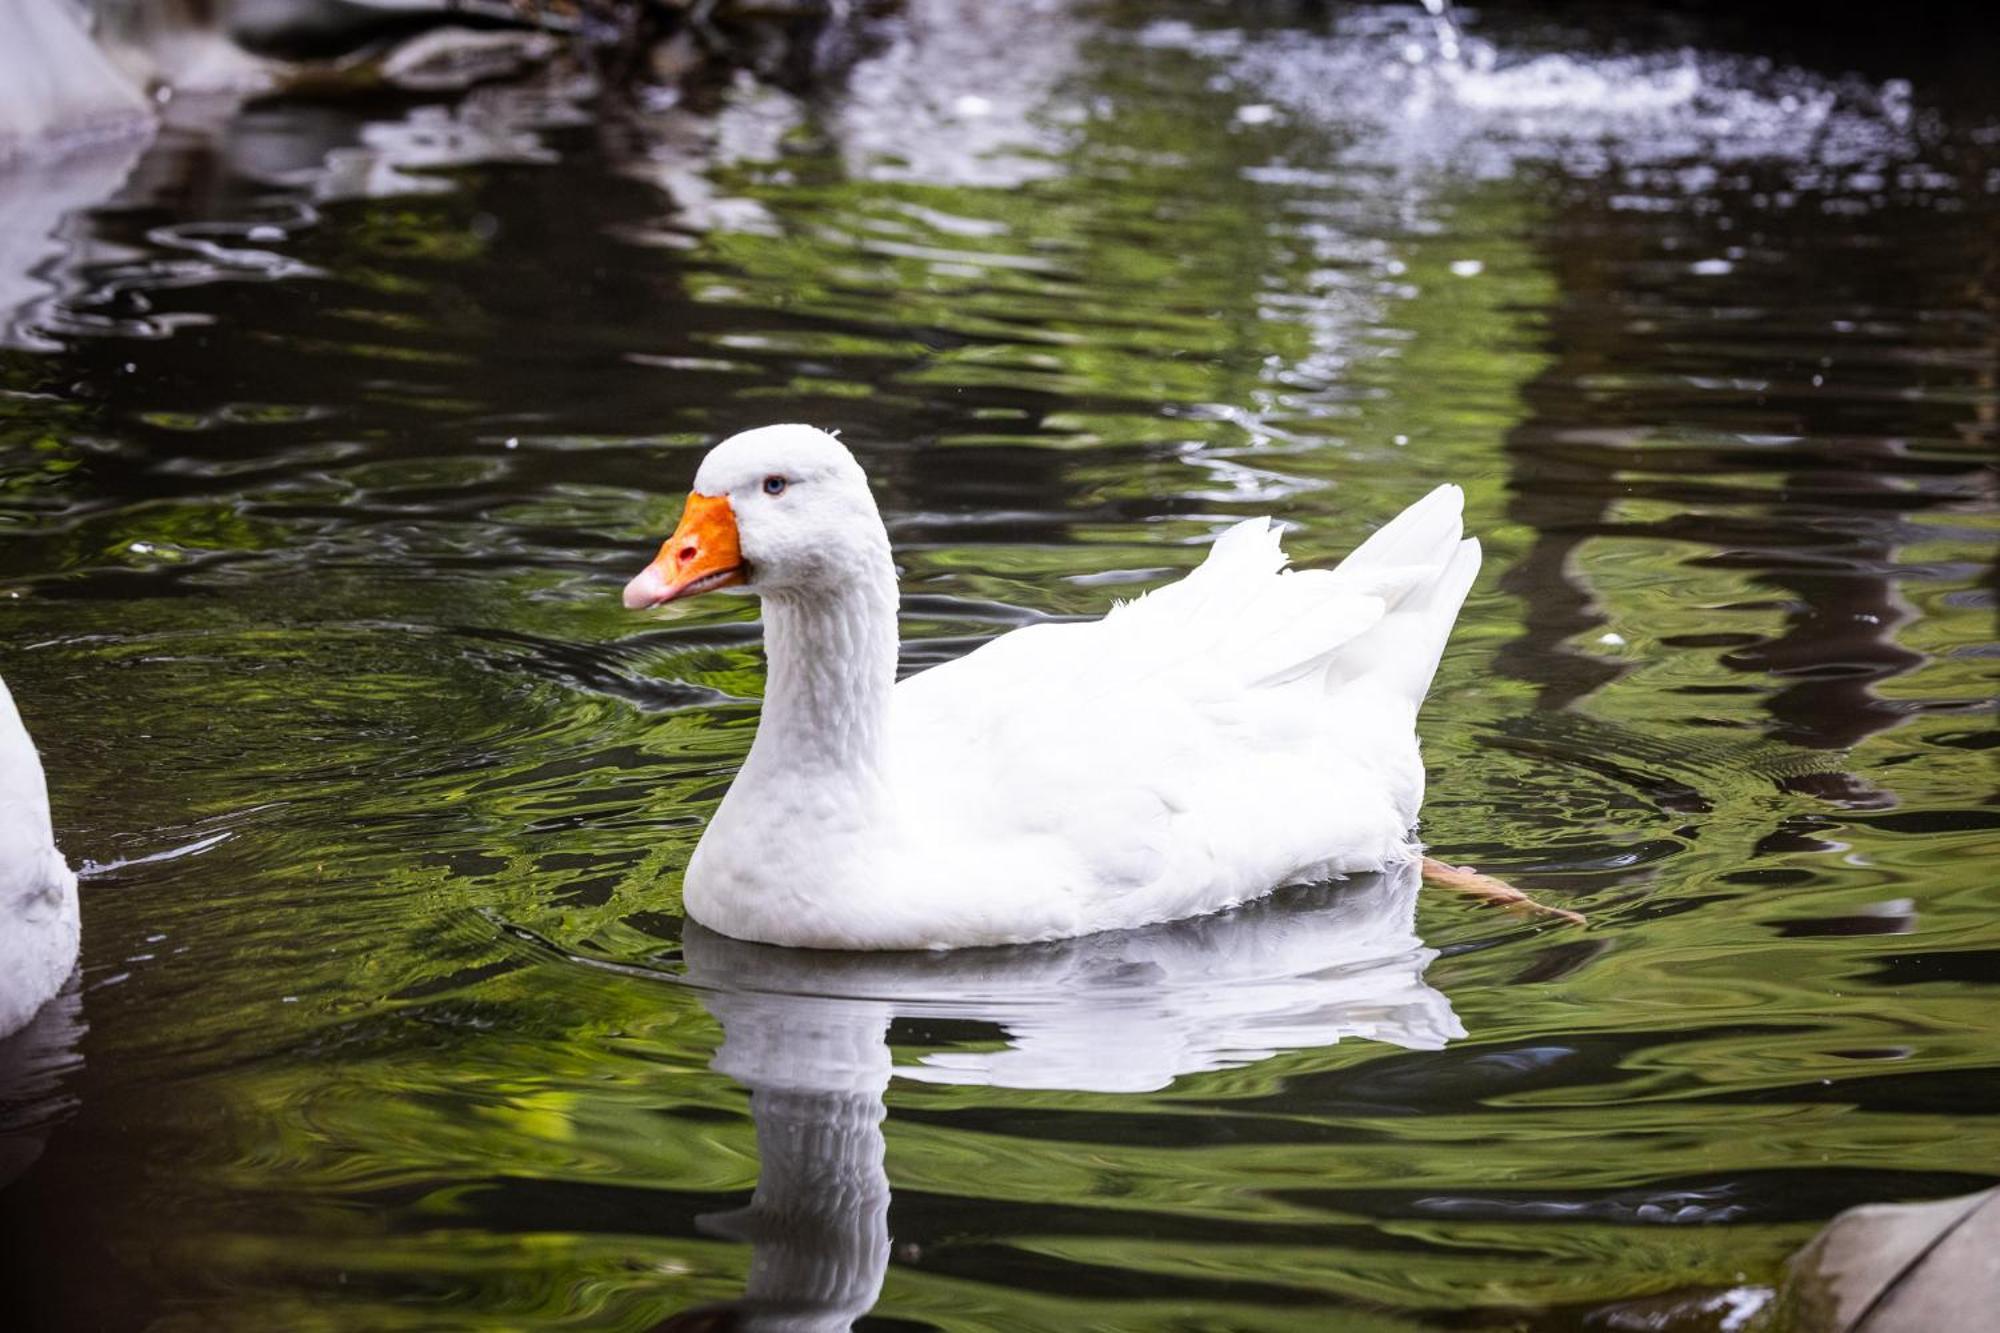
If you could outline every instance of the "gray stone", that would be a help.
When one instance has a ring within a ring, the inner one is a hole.
[[[279,65],[244,52],[223,29],[218,0],[95,0],[96,38],[105,51],[136,85],[150,89],[165,88],[177,94],[248,94],[264,90],[278,81],[284,71]]]
[[[521,30],[476,30],[447,26],[427,31],[401,44],[381,61],[381,74],[386,81],[413,90],[436,91],[465,89],[480,82],[512,76],[531,65],[548,60],[559,50],[559,40],[547,33]]]
[[[1840,1214],[1789,1263],[1780,1303],[1797,1333],[1991,1333],[2000,1327],[2000,1188],[1978,1194],[1917,1205],[1868,1205]]]
[[[150,133],[154,112],[139,89],[105,56],[85,30],[76,9],[64,0],[3,0],[0,9],[0,109],[0,161],[63,151],[78,143]]]
[[[232,37],[253,51],[295,60],[334,59],[385,37],[430,26],[473,19],[515,24],[535,14],[532,6],[517,10],[505,0],[229,0],[227,25]]]

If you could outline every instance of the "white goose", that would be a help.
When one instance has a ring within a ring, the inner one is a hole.
[[[1425,783],[1413,725],[1455,617],[1481,562],[1478,542],[1461,538],[1461,491],[1443,485],[1372,536],[1336,569],[1288,571],[1273,522],[1253,518],[1224,532],[1198,570],[1092,623],[1034,625],[1004,635],[963,658],[896,683],[898,587],[887,535],[861,466],[835,437],[804,425],[746,431],[717,445],[702,462],[678,529],[623,594],[633,610],[736,585],[762,596],[769,676],[760,727],[746,762],[702,837],[684,877],[685,911],[727,936],[790,946],[844,949],[934,949],[1050,940],[1216,912],[1288,884],[1399,865],[1420,855],[1411,837]]]
[[[26,1025],[44,1003],[56,995],[74,968],[78,954],[80,926],[76,879],[55,846],[46,787],[41,762],[4,682],[0,680],[0,1037]]]

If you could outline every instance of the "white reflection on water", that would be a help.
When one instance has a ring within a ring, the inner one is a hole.
[[[23,159],[0,165],[0,345],[52,351],[56,346],[42,329],[54,319],[53,309],[81,289],[75,271],[92,253],[88,227],[71,215],[104,202],[118,192],[146,147],[146,139],[137,137],[78,148],[55,157]]]
[[[1575,175],[1616,175],[1631,185],[1621,205],[1638,209],[1710,191],[1733,166],[1761,159],[1791,164],[1791,188],[1839,195],[1823,207],[1864,207],[1883,190],[1956,186],[1920,160],[1926,126],[1904,81],[1873,85],[1691,50],[1615,56],[1509,50],[1474,35],[1445,37],[1420,7],[1345,11],[1329,33],[1255,32],[1159,19],[1128,39],[1142,48],[1185,51],[1216,64],[1212,86],[1239,97],[1243,133],[1302,124],[1341,130],[1341,171],[1384,169],[1409,188],[1430,175],[1505,179],[1530,160],[1553,161]],[[686,245],[691,232],[776,230],[766,206],[732,190],[730,173],[745,164],[775,165],[799,132],[827,135],[853,179],[1006,189],[1064,173],[1084,123],[1104,112],[1072,93],[1115,35],[1071,0],[1034,0],[1028,14],[958,0],[912,0],[875,51],[815,106],[746,79],[711,117],[675,106],[606,128],[628,173],[656,184],[676,201],[672,229],[650,234],[663,243]],[[173,126],[180,139],[204,138],[204,157],[238,177],[296,189],[318,201],[444,192],[458,187],[444,171],[480,163],[553,161],[545,130],[588,122],[594,82],[557,65],[514,84],[481,86],[459,100],[357,125],[344,115],[291,114],[275,133],[225,99],[213,124]],[[141,148],[130,143],[0,172],[0,342],[47,348],[42,314],[76,295],[73,274],[93,260],[67,232],[70,215],[116,197],[131,203],[158,193],[145,182],[120,188]],[[1269,297],[1316,330],[1316,356],[1290,372],[1309,388],[1339,376],[1349,332],[1372,308],[1367,294],[1341,288],[1342,265],[1387,262],[1388,249],[1343,211],[1371,207],[1334,198],[1301,228],[1329,279],[1323,288]],[[1270,184],[1331,180],[1327,162],[1291,163],[1280,149],[1244,174]],[[90,321],[58,320],[51,331],[86,332]]]
[[[741,942],[690,926],[686,947],[687,978],[731,1030],[727,1072],[786,1065],[796,1052],[757,1053],[738,1029],[754,1026],[782,1045],[794,1044],[784,1024],[835,1009],[862,1014],[879,1026],[892,1016],[967,1020],[994,1025],[1006,1036],[1003,1049],[935,1052],[893,1072],[923,1082],[1103,1092],[1144,1092],[1165,1088],[1180,1076],[1251,1064],[1285,1051],[1319,1048],[1353,1036],[1429,1051],[1465,1034],[1445,997],[1422,980],[1435,954],[1414,933],[1417,872],[1414,865],[1208,917],[1036,946],[913,954],[842,953],[781,949]]]
[[[1357,1037],[1427,1051],[1465,1034],[1447,999],[1422,979],[1435,954],[1415,935],[1416,867],[1401,871],[1279,897],[1213,917],[1038,946],[919,955],[822,953],[743,943],[688,925],[684,946],[687,978],[725,1029],[713,1066],[749,1088],[760,1159],[760,1179],[748,1208],[702,1219],[703,1229],[752,1244],[750,1274],[739,1310],[756,1329],[843,1330],[877,1300],[890,1256],[883,1096],[895,1076],[920,1082],[1122,1093],[1161,1090],[1183,1075],[1233,1067]],[[899,1066],[888,1043],[891,1022],[911,1018],[952,1020],[996,1028],[1001,1041],[926,1053]]]
[[[1069,141],[1063,122],[1075,117],[1056,104],[1059,89],[1075,71],[1079,46],[1090,29],[1066,0],[1031,0],[1023,4],[995,5],[977,0],[924,0],[909,5],[886,50],[855,67],[833,119],[835,134],[850,173],[857,178],[1005,188],[1064,173],[1060,155]]]
[[[590,82],[540,74],[525,84],[478,88],[451,106],[419,106],[397,121],[375,121],[360,128],[361,143],[332,147],[318,160],[296,163],[265,163],[257,174],[280,183],[306,187],[316,199],[381,198],[412,194],[447,193],[458,188],[458,182],[438,172],[485,163],[552,163],[557,157],[544,141],[543,130],[589,122],[579,103],[596,90]]]
[[[678,104],[636,116],[637,141],[627,147],[626,173],[657,186],[675,201],[674,227],[686,232],[727,231],[775,234],[780,228],[764,205],[731,191],[726,180],[741,165],[778,163],[790,138],[802,131],[827,135],[854,180],[1003,189],[1062,175],[1071,169],[1062,159],[1083,108],[1061,104],[1060,90],[1076,71],[1079,46],[1094,29],[1064,0],[997,6],[970,0],[919,0],[904,7],[880,50],[857,62],[820,109],[778,89],[742,77],[712,117]],[[627,235],[643,242],[684,245],[673,230]]]
[[[1438,169],[1478,179],[1505,179],[1526,160],[1553,160],[1575,175],[1599,175],[1625,167],[1700,159],[1708,167],[1768,158],[1852,171],[1916,155],[1920,128],[1907,81],[1836,80],[1759,60],[1684,50],[1617,55],[1510,50],[1476,36],[1445,43],[1420,11],[1375,6],[1345,14],[1332,32],[1322,36],[1201,29],[1178,19],[1154,22],[1140,34],[1141,45],[1207,55],[1257,105],[1274,104],[1292,118],[1361,128],[1354,159],[1403,169]]]
[[[50,1132],[73,1112],[78,1099],[74,1090],[83,1060],[82,1041],[89,1028],[84,1015],[80,976],[72,975],[62,991],[42,1006],[26,1026],[0,1040],[0,1189],[22,1175],[40,1157]]]

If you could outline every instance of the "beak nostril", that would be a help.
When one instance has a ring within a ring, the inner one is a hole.
[[[646,567],[627,588],[626,605],[637,610],[747,582],[748,576],[739,548],[737,527],[727,497],[690,493],[679,524],[662,542]],[[0,923],[0,939],[4,939],[5,925]],[[0,811],[0,824],[4,824],[4,811]],[[0,885],[0,897],[4,897],[4,885]],[[0,849],[0,862],[6,859]]]

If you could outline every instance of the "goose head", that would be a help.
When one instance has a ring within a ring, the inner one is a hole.
[[[767,426],[731,436],[709,452],[699,467],[679,525],[652,562],[623,590],[624,606],[637,610],[737,585],[756,593],[832,593],[887,559],[887,537],[865,475],[849,450],[830,434],[806,425]]]

